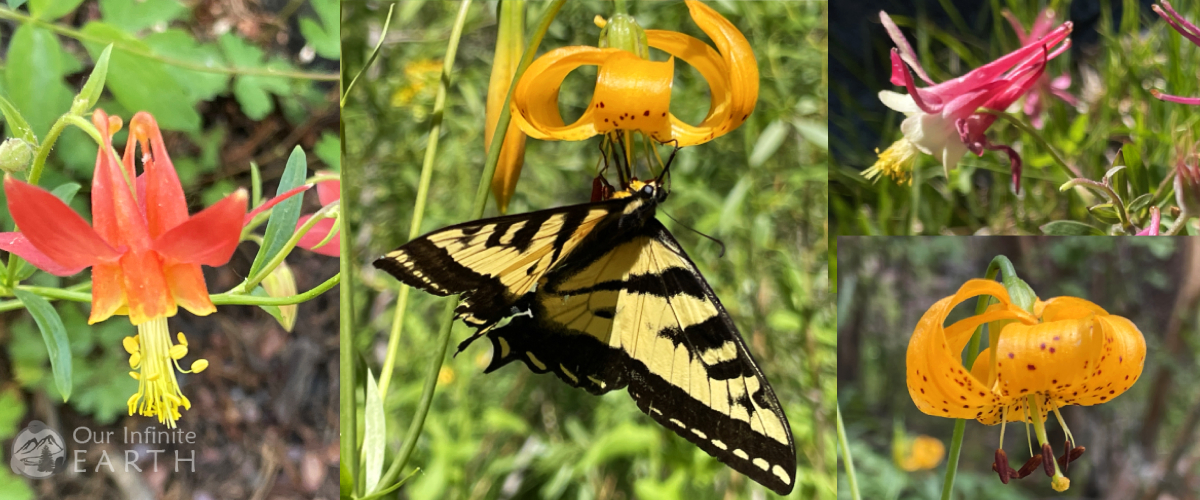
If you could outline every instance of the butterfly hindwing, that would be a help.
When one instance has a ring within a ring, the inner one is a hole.
[[[568,384],[599,394],[625,387],[643,412],[737,470],[782,494],[792,490],[795,468],[794,448],[787,420],[773,392],[750,355],[727,312],[680,246],[658,221],[650,217],[639,230],[605,234],[609,237],[576,252],[541,279],[535,293],[530,293],[513,305],[518,312],[505,324],[486,332],[495,349],[489,372],[520,358],[533,372],[553,372]]]
[[[440,296],[462,294],[456,313],[467,323],[477,327],[493,324],[511,313],[511,308],[548,271],[570,255],[598,227],[618,218],[628,200],[614,200],[605,202],[584,204],[468,222],[441,229],[415,239],[375,261],[375,266],[388,272],[404,283]]]

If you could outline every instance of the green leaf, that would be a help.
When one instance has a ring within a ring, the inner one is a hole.
[[[1061,220],[1047,223],[1040,228],[1043,233],[1047,235],[1066,236],[1095,235],[1101,236],[1105,234],[1104,231],[1087,224],[1075,221]]]
[[[1150,192],[1150,187],[1147,170],[1142,160],[1142,156],[1139,145],[1131,142],[1123,145],[1121,151],[1125,164],[1128,168],[1128,176],[1135,196],[1139,196]]]
[[[299,23],[300,31],[305,40],[312,45],[318,55],[327,59],[336,60],[340,59],[340,3],[336,0],[312,0],[311,5],[318,17],[319,21],[308,18],[300,18]]]
[[[161,128],[170,130],[197,131],[200,127],[200,116],[196,109],[196,102],[171,74],[166,65],[144,57],[151,54],[149,46],[113,25],[100,22],[90,22],[81,31],[100,42],[83,42],[94,58],[101,52],[106,44],[111,43],[118,49],[112,53],[107,81],[107,87],[121,105],[130,110],[146,111],[152,114]]]
[[[6,99],[0,95],[0,112],[2,112],[6,123],[12,136],[25,140],[29,144],[34,145],[38,144],[36,137],[29,125],[21,115],[19,111]]]
[[[23,419],[26,409],[19,392],[16,387],[10,387],[0,391],[0,440],[6,440],[12,437]]]
[[[1147,193],[1136,197],[1129,205],[1129,213],[1132,214],[1138,213],[1147,208],[1153,199],[1153,194]]]
[[[279,324],[283,325],[284,321],[280,307],[273,305],[259,305],[258,307],[273,317]],[[262,286],[256,286],[250,295],[258,297],[271,297]]]
[[[1107,224],[1120,224],[1121,220],[1117,210],[1112,203],[1103,203],[1088,208],[1089,213],[1098,220]]]
[[[34,493],[27,482],[29,480],[13,475],[7,467],[0,470],[0,491],[3,491],[5,495],[5,500],[33,500],[35,497]]]
[[[160,24],[165,24],[180,18],[189,12],[187,7],[177,0],[100,0],[99,5],[102,16],[105,21],[118,27],[127,32],[136,32]]]
[[[29,5],[29,10],[33,17],[45,20],[53,20],[61,17],[75,10],[81,4],[83,0],[30,0]]]
[[[266,228],[262,245],[251,266],[249,276],[256,276],[262,269],[282,248],[295,231],[296,224],[300,216],[303,198],[299,196],[292,196],[274,207]],[[296,145],[288,160],[276,193],[277,196],[303,184],[307,176],[307,162],[305,153],[300,147]]]
[[[62,66],[62,50],[56,35],[50,31],[27,24],[19,27],[13,35],[7,54],[8,58],[5,74],[9,100],[17,107],[36,135],[45,135],[55,120],[70,107],[72,93],[64,81],[65,72]]]
[[[38,295],[19,289],[14,289],[13,293],[23,304],[33,317],[41,333],[47,348],[57,387],[65,402],[69,399],[72,387],[72,355],[69,342],[65,328],[58,314],[50,303]]]
[[[335,133],[323,132],[314,146],[314,154],[334,172],[340,172],[340,164],[341,146],[339,136]]]
[[[386,421],[383,401],[373,373],[368,368],[367,372],[368,380],[364,413],[363,453],[365,481],[365,491],[373,491],[380,481],[384,462],[386,448]]]
[[[26,3],[27,0],[7,0],[7,4],[11,10],[15,10]]]
[[[270,93],[285,96],[291,92],[288,79],[281,77],[241,75],[235,78],[233,92],[244,113],[253,120],[261,120],[274,109],[274,103],[271,99]],[[263,50],[227,32],[219,38],[218,43],[229,62],[236,68],[273,69],[284,71],[292,69],[285,63],[276,61],[265,65]]]
[[[108,44],[97,59],[96,64],[80,92],[75,98],[75,102],[82,101],[86,103],[79,112],[82,114],[91,109],[99,99],[103,91],[108,71],[109,63],[113,45]]]
[[[144,43],[151,48],[154,54],[203,66],[222,67],[228,65],[219,48],[214,44],[199,43],[186,31],[174,27],[161,33],[152,33],[144,38]],[[226,91],[229,86],[230,76],[226,74],[196,71],[183,68],[171,68],[170,74],[179,84],[185,88],[193,101],[207,101]]]
[[[761,165],[775,153],[783,143],[787,136],[788,132],[787,124],[781,120],[776,120],[771,123],[763,130],[754,146],[748,162],[750,167],[757,167]]]

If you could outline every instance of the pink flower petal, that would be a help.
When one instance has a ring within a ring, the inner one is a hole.
[[[336,231],[335,224],[336,220],[327,218],[316,222],[312,228],[299,239],[297,246],[320,254],[335,257],[340,256],[340,242],[336,234],[328,243],[316,248],[312,246],[320,243],[329,235],[331,231]],[[305,215],[298,220],[297,229],[313,216]]]
[[[328,205],[331,203],[340,199],[340,180],[331,180],[317,183],[317,188],[318,198],[322,206]]]

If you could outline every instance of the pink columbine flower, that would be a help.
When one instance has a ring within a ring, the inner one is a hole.
[[[897,26],[885,12],[880,12],[881,20],[897,47],[891,51],[892,71],[891,84],[905,86],[909,93],[903,94],[885,90],[880,92],[880,100],[891,109],[905,113],[907,117],[900,127],[904,136],[879,155],[877,163],[862,173],[869,179],[885,174],[900,182],[910,180],[912,164],[918,152],[935,156],[941,161],[947,174],[969,150],[981,157],[984,150],[1002,150],[1008,155],[1012,167],[1014,188],[1019,192],[1021,160],[1016,151],[1009,146],[990,142],[984,134],[997,117],[990,114],[976,112],[980,107],[1003,111],[1029,91],[1043,74],[1046,62],[1069,48],[1072,23],[1065,22],[1040,39],[955,79],[935,84],[917,60],[915,53]],[[917,88],[909,67],[930,86]]]
[[[1047,75],[1038,78],[1032,91],[1026,96],[1023,111],[1030,119],[1031,124],[1037,129],[1041,129],[1043,125],[1042,115],[1045,102],[1052,96],[1057,97],[1073,107],[1078,105],[1078,99],[1067,91],[1071,83],[1070,73],[1064,73],[1052,79]],[[1027,34],[1020,22],[1011,12],[1006,10],[1001,13],[1009,22],[1023,47],[1035,43],[1047,35],[1055,25],[1055,12],[1048,8],[1039,13]]]
[[[1154,11],[1160,15],[1171,27],[1194,44],[1200,46],[1200,28],[1188,21],[1176,12],[1168,1],[1162,0],[1162,6],[1156,5],[1152,7]],[[1165,94],[1155,89],[1151,89],[1151,94],[1158,99],[1171,102],[1193,105],[1200,105],[1200,98],[1189,98]]]

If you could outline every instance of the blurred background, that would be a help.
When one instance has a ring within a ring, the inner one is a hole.
[[[672,196],[659,210],[680,221],[659,217],[681,242],[731,314],[786,410],[796,441],[799,471],[793,498],[835,498],[836,457],[834,434],[834,329],[827,275],[826,213],[825,2],[715,2],[710,4],[744,33],[754,48],[761,74],[760,101],[746,125],[716,141],[682,150],[672,166]],[[400,492],[401,498],[748,498],[772,495],[642,414],[623,389],[598,398],[516,364],[484,376],[491,354],[487,342],[478,342],[443,365],[435,398],[409,469],[421,469]],[[361,205],[351,213],[358,253],[353,257],[357,286],[355,354],[377,376],[385,356],[398,282],[369,265],[372,260],[406,242],[444,54],[458,4],[445,2],[400,2],[377,59],[356,84],[344,110],[346,162],[361,170],[362,185],[348,186]],[[467,220],[484,159],[484,106],[496,35],[496,2],[472,4],[451,80],[429,202],[420,233]],[[582,142],[529,141],[523,170],[509,213],[588,202],[598,157],[597,138]],[[389,461],[413,415],[446,300],[414,290],[400,341],[400,357],[386,403]],[[389,2],[367,1],[343,5],[343,70],[348,80],[358,72],[380,37]],[[567,45],[595,45],[599,34],[592,17],[613,15],[611,2],[572,1],[559,12],[539,52]],[[681,31],[708,42],[681,2],[629,2],[630,13],[646,28]],[[677,61],[671,111],[689,123],[699,123],[707,111],[708,87],[692,68]],[[584,67],[567,77],[559,105],[570,122],[590,100],[596,68]],[[526,33],[536,27],[545,4],[531,1],[526,14]],[[458,343],[473,331],[456,322],[451,342]],[[691,227],[725,242],[723,258],[718,245],[684,228]],[[498,215],[491,200],[485,216]]]
[[[880,23],[878,13],[883,9],[897,22],[935,83],[954,79],[1023,45],[1002,12],[1008,11],[1028,31],[1039,12],[1053,11],[1057,25],[1068,20],[1074,24],[1071,49],[1049,62],[1044,79],[1069,77],[1068,99],[1040,92],[1041,111],[1036,118],[1022,111],[1028,96],[1008,110],[1037,129],[1040,136],[1082,177],[1097,181],[1113,166],[1118,151],[1124,146],[1129,167],[1119,193],[1128,207],[1141,196],[1150,194],[1131,212],[1139,227],[1147,225],[1151,203],[1168,213],[1174,201],[1169,177],[1181,153],[1194,149],[1197,107],[1164,102],[1150,96],[1151,88],[1182,96],[1200,95],[1196,69],[1200,60],[1200,49],[1179,35],[1150,10],[1154,0],[988,0],[871,0],[832,5],[830,15],[830,79],[836,83],[829,97],[831,138],[830,213],[833,234],[856,235],[951,234],[1042,234],[1042,225],[1062,219],[1087,224],[1073,229],[1100,234],[1112,232],[1112,220],[1094,216],[1087,208],[1109,201],[1082,188],[1059,193],[1058,189],[1069,177],[1056,165],[1047,146],[1000,118],[986,132],[992,142],[1010,145],[1020,152],[1024,165],[1021,195],[1012,192],[1009,161],[1003,153],[967,154],[947,179],[939,160],[920,154],[915,165],[916,183],[899,185],[886,177],[873,183],[861,175],[891,143],[901,137],[899,126],[904,116],[885,107],[878,98],[879,90],[906,91],[891,84],[889,51],[895,46]],[[1200,21],[1200,2],[1173,2],[1180,14],[1194,22]]]
[[[164,430],[155,418],[127,415],[126,399],[137,390],[120,340],[137,332],[123,315],[89,327],[87,303],[55,303],[72,343],[73,396],[64,404],[55,386],[44,342],[29,314],[21,309],[0,314],[0,444],[8,457],[13,436],[34,418],[63,431],[69,453],[84,451],[86,474],[60,473],[42,481],[15,477],[7,466],[0,467],[0,499],[57,498],[333,498],[337,493],[337,294],[331,291],[299,306],[296,328],[289,334],[267,312],[251,306],[220,306],[216,313],[200,319],[182,310],[168,321],[172,332],[186,332],[193,356],[212,363],[204,373],[180,376],[181,389],[193,404],[179,422],[179,430],[196,433],[196,445],[166,446],[155,473],[145,446],[138,447],[143,473],[124,473],[122,431]],[[161,127],[193,214],[241,187],[250,188],[252,161],[260,167],[266,196],[274,193],[289,153],[297,145],[307,153],[309,173],[339,168],[337,91],[339,35],[337,0],[33,0],[10,0],[0,7],[0,93],[18,108],[40,139],[69,106],[105,45],[114,42],[105,92],[97,106],[127,124],[113,143],[123,149],[130,119],[136,111],[151,111]],[[71,205],[88,219],[91,179],[97,147],[91,137],[69,126],[56,144],[39,185],[49,188],[75,182],[82,187]],[[338,273],[338,260],[298,249],[286,259],[302,292]],[[259,247],[243,242],[228,266],[203,269],[210,294],[228,290],[243,280]],[[77,445],[69,431],[82,426],[100,433],[114,431],[114,443]],[[38,272],[30,284],[46,286],[70,285],[89,279],[88,272],[61,279]],[[185,458],[195,450],[194,472],[170,458],[177,449]],[[315,193],[307,195],[304,214],[319,209]],[[96,466],[106,449],[115,470]],[[0,210],[0,228],[13,229],[6,210]]]
[[[879,238],[843,237],[838,240],[838,395],[863,499],[939,499],[954,420],[925,415],[916,409],[905,387],[905,357],[909,339],[920,316],[938,300],[951,295],[968,279],[982,277],[992,257],[1004,254],[1041,299],[1067,295],[1083,298],[1135,323],[1146,338],[1147,356],[1140,381],[1110,403],[1089,407],[1069,406],[1061,411],[1078,444],[1087,448],[1081,459],[1069,465],[1070,489],[1064,494],[1055,493],[1041,472],[1003,486],[991,468],[1001,428],[968,420],[955,488],[955,498],[986,499],[1064,498],[1157,500],[1195,498],[1200,494],[1200,391],[1194,383],[1200,373],[1196,360],[1200,358],[1200,238],[959,237]],[[1008,425],[1005,445],[1011,463],[1022,464],[1028,457],[1022,425]],[[897,450],[897,433],[905,437],[928,436],[907,450]],[[1056,422],[1047,425],[1049,442],[1062,444],[1064,433]],[[844,473],[839,478],[841,497],[848,498]],[[928,438],[940,441],[941,451]]]

